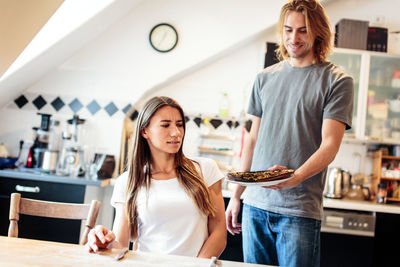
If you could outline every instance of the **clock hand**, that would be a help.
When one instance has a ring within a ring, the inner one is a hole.
[[[158,45],[159,45],[163,42],[167,35],[167,34],[164,30],[163,35],[159,42],[158,41]]]

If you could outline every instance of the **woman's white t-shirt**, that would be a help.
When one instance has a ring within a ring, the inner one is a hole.
[[[197,256],[203,244],[208,237],[208,218],[200,211],[195,203],[185,191],[176,178],[165,180],[158,180],[152,179],[148,195],[144,187],[139,191],[137,199],[138,223],[138,228],[137,249],[141,251],[180,255],[191,256]],[[192,159],[200,164],[204,181],[209,187],[221,179],[223,175],[220,171],[215,161],[211,159],[197,157]],[[111,205],[115,207],[115,203],[126,203],[126,198],[125,193],[129,174],[125,172],[117,179],[111,200]]]

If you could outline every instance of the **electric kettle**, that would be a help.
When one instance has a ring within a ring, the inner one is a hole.
[[[342,198],[346,195],[350,188],[351,184],[350,185],[351,176],[350,172],[342,168],[338,167],[333,167],[328,170],[328,174],[326,180],[325,188],[324,192],[324,196],[328,198],[333,198],[338,199]]]

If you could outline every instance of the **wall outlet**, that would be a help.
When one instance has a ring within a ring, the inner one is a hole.
[[[370,27],[371,26],[383,27],[385,23],[385,16],[381,15],[376,15],[378,16],[374,16],[370,23]]]

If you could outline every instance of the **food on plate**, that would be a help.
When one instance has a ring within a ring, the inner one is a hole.
[[[268,170],[264,171],[246,172],[231,172],[227,174],[227,178],[230,180],[244,182],[264,182],[278,180],[288,178],[292,176],[295,170],[291,169],[282,169],[280,170]]]

